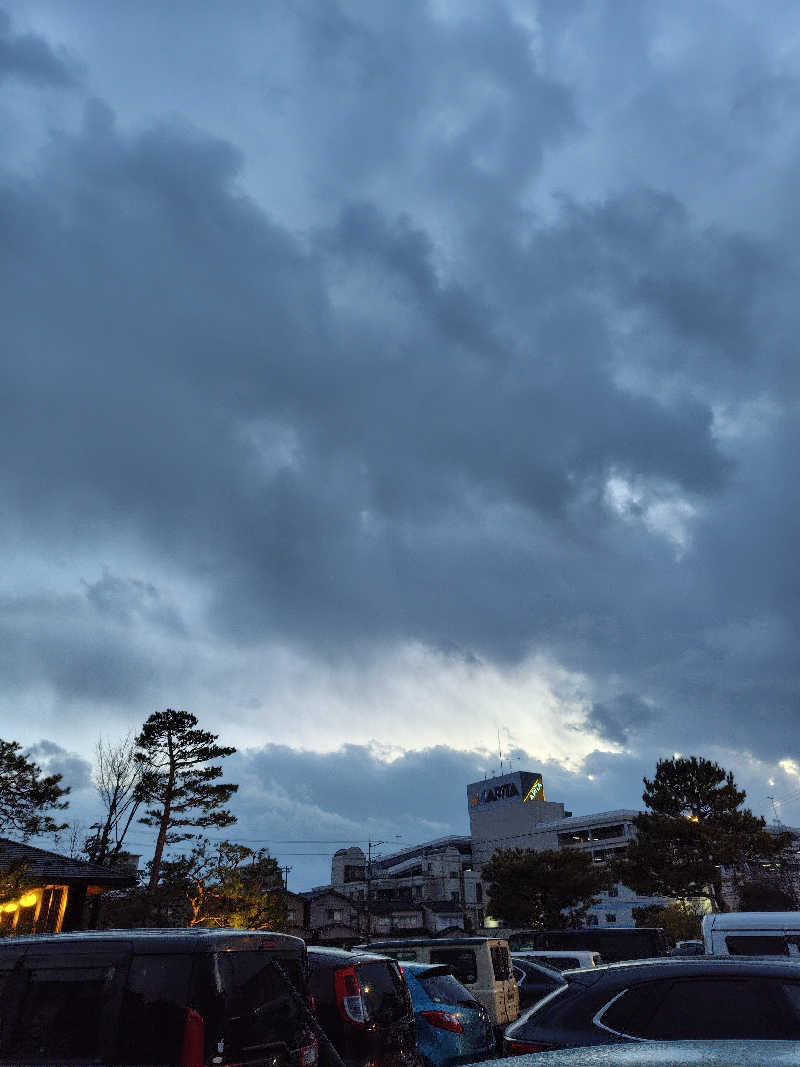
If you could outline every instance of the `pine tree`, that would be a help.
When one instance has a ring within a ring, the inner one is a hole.
[[[149,890],[154,890],[158,884],[164,847],[195,837],[190,828],[226,827],[237,819],[224,806],[238,789],[238,785],[216,781],[222,776],[222,767],[211,762],[235,753],[235,748],[216,745],[218,735],[198,728],[196,717],[188,712],[168,709],[149,716],[137,738],[135,758],[147,783],[148,808],[139,822],[159,829],[150,870]]]
[[[32,836],[55,833],[66,828],[67,824],[56,822],[51,813],[68,808],[68,802],[64,799],[70,790],[60,785],[62,775],[43,775],[38,765],[25,755],[19,743],[0,739],[0,833],[26,838]]]
[[[747,793],[737,788],[732,773],[705,758],[693,756],[659,760],[653,780],[644,779],[643,800],[649,810],[634,819],[637,836],[620,870],[620,879],[639,893],[658,894],[681,899],[706,897],[715,902],[720,882],[720,867],[771,856],[783,843],[767,832],[764,820],[742,806]]]

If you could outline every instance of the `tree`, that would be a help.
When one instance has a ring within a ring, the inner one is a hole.
[[[487,909],[494,917],[501,917],[506,922],[533,928],[581,927],[588,909],[596,902],[596,895],[612,884],[612,874],[608,868],[594,864],[589,854],[579,850],[541,851],[511,849],[497,851],[483,868],[481,879],[489,883]]]
[[[228,840],[214,844],[204,839],[194,849],[190,855],[162,862],[162,884],[180,887],[188,904],[187,925],[281,930],[286,926],[286,898],[277,861],[264,849],[256,851]]]
[[[149,889],[154,891],[158,884],[165,846],[190,839],[195,836],[188,828],[224,827],[236,822],[235,816],[223,806],[238,789],[238,785],[217,782],[223,773],[221,767],[210,762],[235,753],[235,748],[216,745],[217,735],[198,728],[196,717],[188,712],[168,709],[149,716],[136,740],[135,759],[148,783],[147,807],[139,822],[159,829],[150,870]]]
[[[701,923],[705,910],[697,900],[683,900],[672,902],[665,906],[652,906],[632,908],[634,921],[637,927],[662,927],[674,941],[697,939],[701,938]]]
[[[162,860],[159,884],[152,891],[144,886],[124,893],[103,895],[101,922],[105,928],[205,926],[281,930],[286,928],[286,895],[277,861],[264,850],[256,851],[229,841],[214,843],[202,838],[189,853]]]
[[[782,839],[768,834],[764,820],[741,806],[747,794],[736,787],[732,773],[705,758],[692,756],[658,760],[654,779],[644,778],[643,801],[650,810],[634,819],[637,836],[621,866],[619,878],[640,894],[658,894],[681,899],[704,897],[716,901],[720,883],[720,867],[771,856],[782,847]]]
[[[129,735],[115,743],[99,739],[96,748],[96,763],[94,775],[94,783],[105,811],[105,818],[91,827],[96,832],[86,841],[86,849],[89,860],[101,864],[110,856],[116,856],[122,851],[126,834],[141,804],[146,801],[149,790],[155,786],[151,773],[136,757],[136,743]]]
[[[798,901],[791,889],[776,878],[756,877],[743,882],[739,889],[739,909],[743,911],[757,911],[761,912],[776,911],[788,911],[797,910]]]
[[[68,808],[68,802],[65,798],[71,790],[60,785],[62,778],[61,774],[43,775],[38,765],[24,754],[19,743],[0,739],[0,832],[25,839],[31,836],[56,833],[66,828],[67,823],[58,823],[52,813]]]

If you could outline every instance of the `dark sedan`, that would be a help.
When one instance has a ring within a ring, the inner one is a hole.
[[[700,957],[647,960],[566,972],[567,983],[553,991],[505,1030],[504,1053],[511,1055],[555,1049],[643,1040],[721,1039],[800,1040],[800,963],[766,958]]]

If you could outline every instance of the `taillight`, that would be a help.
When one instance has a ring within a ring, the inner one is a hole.
[[[186,1014],[180,1063],[180,1067],[203,1067],[205,1059],[205,1046],[204,1023],[202,1016],[192,1009],[188,1008]]]
[[[299,1054],[298,1067],[316,1067],[318,1060],[318,1045],[315,1037],[311,1044],[301,1048]]]
[[[448,1012],[438,1011],[422,1011],[418,1014],[431,1025],[438,1028],[456,1033],[463,1033],[463,1028],[461,1023],[456,1015]]]
[[[335,992],[338,1010],[345,1020],[359,1026],[365,1026],[365,1011],[359,983],[355,968],[353,966],[337,969],[334,973]]]
[[[514,1041],[506,1039],[504,1042],[504,1052],[510,1056],[528,1053],[552,1050],[555,1046],[545,1043]]]

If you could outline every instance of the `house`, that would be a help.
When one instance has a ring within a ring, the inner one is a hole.
[[[136,883],[136,874],[74,859],[26,844],[0,837],[0,871],[21,868],[25,888],[0,903],[0,936],[67,931],[84,927],[84,908],[87,898],[96,897],[107,890],[129,888]]]
[[[360,912],[358,906],[346,896],[334,890],[325,888],[320,891],[311,891],[304,895],[307,901],[306,912],[306,925],[309,935],[309,943],[344,947],[348,947],[362,940],[359,917]]]

